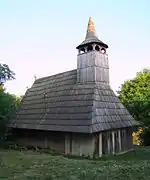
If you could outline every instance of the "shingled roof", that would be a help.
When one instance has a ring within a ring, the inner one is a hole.
[[[15,118],[11,120],[9,126],[16,128],[21,128],[34,129],[56,131],[78,132],[87,133],[92,133],[106,130],[119,128],[132,126],[136,125],[136,121],[132,117],[125,108],[120,101],[115,95],[108,84],[104,83],[99,83],[77,84],[77,70],[70,71],[47,77],[36,80],[33,85],[26,93],[23,99],[19,110]]]

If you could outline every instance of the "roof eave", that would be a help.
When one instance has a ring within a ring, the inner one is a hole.
[[[89,42],[82,44],[81,44],[75,48],[78,49],[84,47],[86,45],[94,43],[98,44],[106,48],[109,48],[108,45],[102,42],[99,42],[94,41],[90,42],[89,44]]]

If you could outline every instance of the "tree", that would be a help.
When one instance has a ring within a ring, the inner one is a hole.
[[[10,115],[12,108],[14,108],[14,106],[16,102],[16,97],[8,93],[2,92],[0,93],[0,121],[2,122],[1,120],[7,120]]]
[[[23,96],[19,96],[21,97],[16,97],[16,104],[19,106],[23,98]]]
[[[11,70],[10,69],[8,65],[4,64],[0,64],[0,120],[2,119],[6,119],[3,117],[8,115],[5,115],[9,113],[7,112],[11,109],[10,108],[15,101],[16,98],[12,95],[8,94],[10,93],[5,93],[4,84],[6,81],[14,79],[14,77],[15,73]]]
[[[4,64],[0,64],[0,133],[2,134],[4,132],[5,128],[4,129],[6,122],[10,116],[10,115],[15,108],[16,104],[16,100],[17,100],[15,96],[5,92],[4,85],[4,84],[6,81],[14,79],[14,77],[15,73],[11,70],[10,69],[8,65]]]
[[[6,81],[14,79],[14,77],[15,73],[11,70],[10,69],[8,65],[4,64],[0,64],[0,86],[3,86]]]
[[[148,136],[148,133],[150,138],[150,69],[145,69],[142,71],[137,73],[135,78],[124,82],[124,84],[122,84],[120,90],[118,91],[119,97],[122,103],[126,106],[129,111],[137,121],[141,122],[141,125],[143,125],[145,129],[145,133],[146,131]],[[144,136],[142,137],[146,139],[146,137]],[[150,141],[149,142],[150,144]]]

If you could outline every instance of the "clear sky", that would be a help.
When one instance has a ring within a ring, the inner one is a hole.
[[[27,86],[30,87],[34,80],[34,75],[41,77],[50,75],[69,70],[75,69],[77,62],[77,50],[74,48],[84,40],[89,16],[92,16],[94,22],[96,27],[97,33],[100,39],[109,45],[108,51],[110,68],[110,80],[113,90],[117,90],[121,83],[135,76],[136,72],[150,66],[150,0],[84,0],[5,0],[0,0],[0,62],[8,64],[11,69],[16,73],[16,79],[6,84],[7,91],[19,95],[24,94]]]

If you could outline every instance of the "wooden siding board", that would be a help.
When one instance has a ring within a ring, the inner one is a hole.
[[[54,97],[58,96],[56,97],[63,96],[67,96],[78,95],[82,95],[93,94],[93,89],[87,89],[75,90],[73,86],[72,89],[62,91],[58,91],[48,92],[47,93],[43,92],[40,94],[32,96],[31,97],[29,92],[28,94],[25,98],[24,101],[28,100],[41,99],[45,98],[45,97],[47,98]]]
[[[32,109],[22,110],[22,109],[17,113],[20,114],[42,114],[40,113],[47,114],[56,113],[61,115],[62,114],[66,113],[70,114],[75,113],[85,113],[92,112],[92,106],[85,106],[75,107],[71,106],[73,107],[56,107],[52,108],[40,109]]]
[[[94,100],[93,94],[80,94],[76,95],[72,94],[72,95],[61,96],[57,96],[57,93],[56,96],[51,97],[47,98],[46,97],[44,98],[33,99],[31,98],[27,99],[25,96],[23,103],[26,104],[31,104],[46,103],[54,102],[69,101],[81,101],[79,100],[83,101]]]
[[[66,119],[67,120],[63,119],[51,119],[53,118],[49,119],[44,119],[46,118],[42,119],[42,118],[40,119],[33,119],[35,120],[31,119],[22,120],[20,121],[21,120],[16,120],[15,123],[18,124],[29,124],[44,125],[42,124],[47,125],[53,125],[68,126],[90,126],[91,124],[91,120],[81,120],[81,119],[74,121]]]
[[[92,117],[91,113],[85,113],[75,114],[77,113],[68,114],[68,113],[60,115],[61,114],[54,113],[56,114],[52,113],[54,114],[46,114],[45,119],[45,120],[50,119],[61,120],[65,119],[72,120],[90,120]],[[16,118],[16,119],[21,120],[28,120],[28,119],[32,120],[32,119],[34,120],[43,118],[43,113],[42,115],[40,114],[25,114],[21,115],[17,115]]]
[[[90,132],[90,126],[68,126],[52,125],[45,125],[39,124],[41,125],[31,124],[25,124],[21,123],[19,124],[7,125],[10,127],[14,128],[29,129],[45,130],[48,131],[59,131],[72,132],[85,133]]]
[[[76,70],[73,70],[65,72],[59,73],[55,75],[45,77],[37,79],[35,82],[36,84],[40,83],[54,79],[58,79],[56,78],[62,79],[64,77],[68,77],[75,74],[76,76],[76,71],[78,70],[74,69]]]
[[[91,106],[93,105],[93,101],[92,100],[82,101],[78,100],[80,101],[75,101],[75,100],[73,101],[60,101],[49,103],[49,102],[45,104],[44,102],[42,103],[36,104],[38,103],[32,104],[27,104],[24,102],[22,107],[21,108],[22,110],[31,109],[41,109],[50,108],[65,107],[73,107],[71,106],[76,107],[81,106],[81,107],[83,106],[88,107],[86,106]]]
[[[52,79],[51,80],[49,79],[46,81],[40,82],[42,83],[37,83],[35,82],[32,87],[32,88],[45,87],[46,87],[50,84],[55,84],[66,81],[68,82],[68,79],[70,81],[71,79],[71,82],[73,78],[75,81],[76,77],[76,74],[73,75],[69,76],[67,76],[62,78]]]
[[[70,80],[63,81],[57,82],[59,83],[54,83],[48,84],[45,86],[34,87],[31,89],[29,90],[32,91],[38,91],[41,90],[39,91],[44,90],[47,88],[52,88],[66,85],[75,84],[76,80],[76,79],[71,80],[73,79],[68,79]]]

